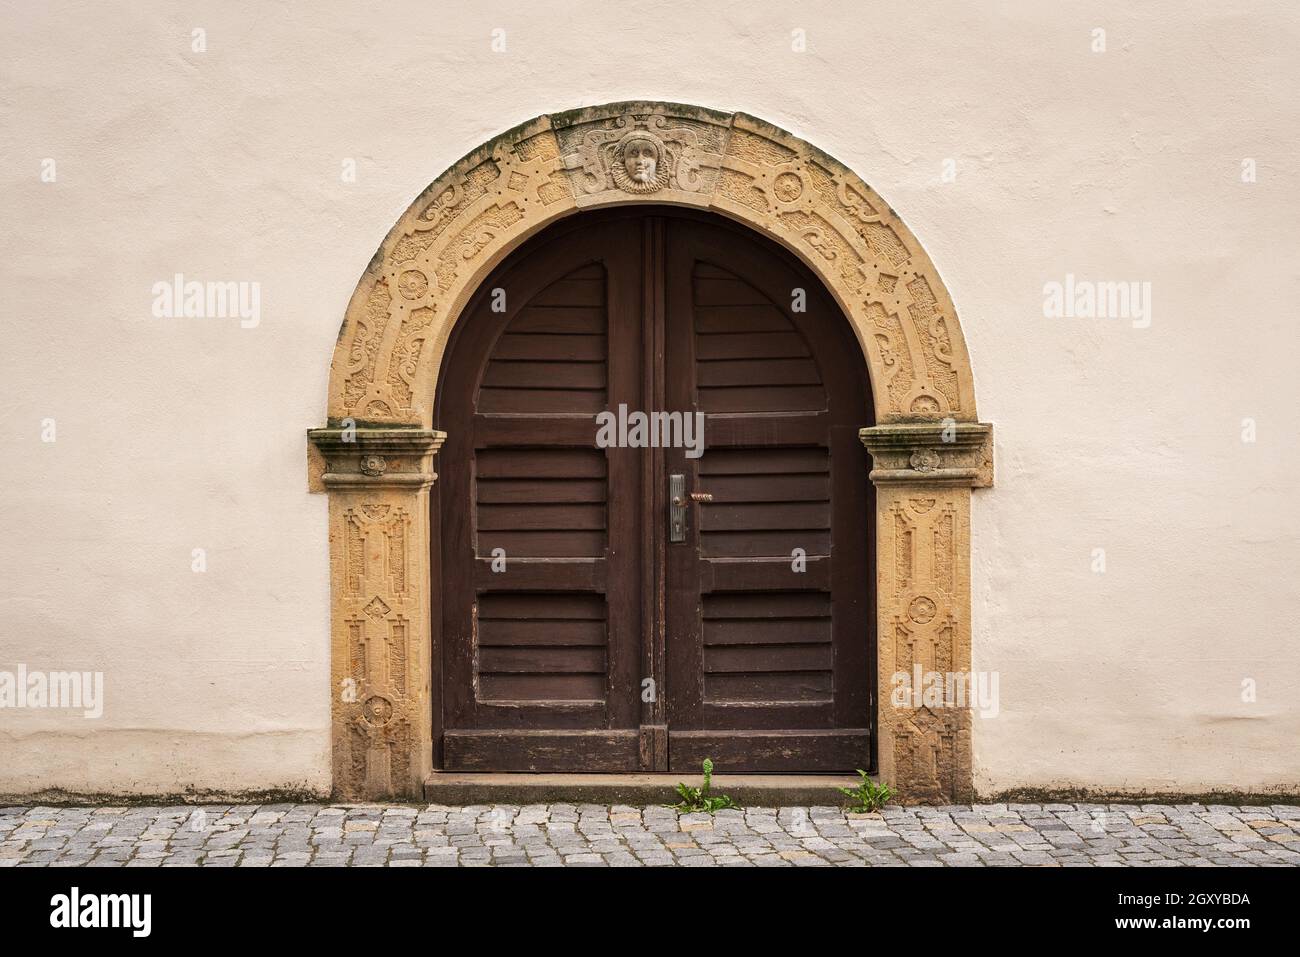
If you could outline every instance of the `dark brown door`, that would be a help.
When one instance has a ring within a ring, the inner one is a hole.
[[[435,634],[438,761],[444,769],[572,771],[693,770],[708,756],[723,770],[789,772],[851,769],[871,765],[875,681],[867,459],[855,432],[872,421],[864,363],[841,312],[810,273],[787,252],[721,220],[663,207],[579,216],[542,233],[506,260],[471,301],[446,354],[439,386],[438,425],[450,436],[439,455],[433,586],[442,611]],[[601,447],[599,413],[670,413],[637,435],[633,417],[623,445]],[[703,444],[690,430],[695,412],[703,413]]]

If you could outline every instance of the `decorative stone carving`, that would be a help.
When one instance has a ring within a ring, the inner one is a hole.
[[[418,489],[428,487],[436,478],[431,467],[432,457],[445,439],[445,433],[424,429],[380,426],[374,427],[330,428],[315,429],[309,432],[310,441],[323,457],[319,482],[326,488],[364,487],[369,488],[392,487]],[[365,506],[369,509],[379,509],[385,506],[377,504]]]
[[[869,478],[878,485],[892,482],[963,485],[970,487],[989,487],[992,483],[992,427],[985,423],[950,422],[886,424],[860,430],[860,438],[871,453],[875,464]]]
[[[664,188],[668,183],[668,171],[659,167],[658,162],[663,150],[661,142],[651,134],[637,134],[628,135],[620,143],[615,160],[611,167],[615,183],[619,188],[632,193],[653,192]]]
[[[424,273],[417,270],[407,270],[398,275],[398,287],[403,297],[409,300],[415,300],[423,297],[428,288],[428,281]]]
[[[970,675],[971,659],[969,520],[971,488],[992,483],[991,428],[987,424],[950,422],[889,424],[861,429],[859,435],[875,462],[869,478],[877,485],[877,579],[880,760],[881,777],[896,783],[908,799],[948,803],[969,801],[973,793],[969,701],[938,707],[894,700],[891,686],[895,675],[915,676],[915,671]]]
[[[699,194],[711,187],[726,131],[700,122],[698,117],[666,116],[663,111],[633,112],[576,123],[571,127],[558,126],[565,169],[574,171],[575,201],[612,192],[643,195],[672,191]]]
[[[850,319],[869,363],[878,420],[883,423],[934,420],[977,421],[969,362],[956,312],[937,272],[912,235],[884,201],[852,171],[787,132],[753,117],[667,103],[627,102],[544,116],[509,131],[467,156],[421,194],[384,241],[351,298],[331,376],[329,419],[426,426],[430,424],[440,358],[460,310],[490,269],[528,234],[577,209],[642,201],[675,203],[718,211],[780,241],[802,258],[826,283]]]
[[[751,116],[660,102],[624,102],[538,117],[479,147],[438,178],[409,207],[372,258],[349,303],[331,369],[328,429],[313,431],[309,483],[330,492],[335,682],[360,674],[367,687],[348,703],[335,702],[335,784],[340,796],[415,795],[431,760],[427,560],[429,550],[427,488],[434,479],[430,460],[442,436],[430,430],[441,358],[460,311],[493,267],[527,236],[575,210],[637,202],[670,203],[717,211],[785,244],[818,275],[846,313],[867,359],[878,425],[861,433],[875,460],[880,593],[881,773],[909,799],[955,800],[970,790],[969,714],[925,709],[895,714],[888,706],[887,683],[897,661],[920,660],[969,668],[969,495],[992,480],[991,430],[978,422],[969,360],[955,308],[934,267],[906,226],[877,194],[851,170],[785,131]],[[341,441],[347,419],[367,434],[359,444]],[[376,617],[363,610],[377,596],[389,610]],[[375,696],[392,704],[392,713],[361,705]]]
[[[924,473],[933,471],[938,468],[940,460],[938,453],[928,449],[921,449],[912,453],[909,460],[909,465],[913,470]]]
[[[429,695],[428,566],[428,487],[436,478],[430,462],[446,435],[432,430],[384,427],[317,429],[308,434],[321,459],[321,484],[330,491],[332,640],[331,687],[335,792],[341,799],[418,798],[431,762],[432,745]]]
[[[919,596],[910,603],[908,610],[908,617],[914,622],[921,624],[927,624],[934,618],[937,608],[936,603],[931,599],[925,596]]]

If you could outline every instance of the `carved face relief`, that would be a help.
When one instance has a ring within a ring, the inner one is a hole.
[[[658,160],[658,147],[648,139],[631,139],[624,145],[622,158],[625,170],[632,181],[644,185],[652,184],[656,180]]]

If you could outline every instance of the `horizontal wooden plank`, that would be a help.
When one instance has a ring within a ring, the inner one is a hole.
[[[492,358],[502,360],[520,360],[553,361],[557,360],[601,362],[606,359],[606,337],[602,335],[563,335],[520,333],[506,333],[499,338],[492,353]]]
[[[495,559],[485,558],[475,560],[474,584],[477,591],[520,590],[529,589],[544,590],[604,592],[607,562],[603,558],[563,559],[538,559],[510,558],[507,552],[502,571],[494,571],[493,566],[502,567]]]
[[[713,760],[716,773],[751,772],[787,772],[793,767],[806,772],[850,771],[868,767],[870,759],[870,734],[866,728],[857,729],[800,731],[669,731],[670,770],[684,772],[697,771],[705,757]],[[828,790],[828,802],[836,798],[835,793]]]
[[[781,557],[791,555],[795,548],[801,548],[809,558],[830,555],[830,532],[823,530],[784,530],[780,531],[704,531],[700,533],[700,548],[702,556],[708,558],[734,558]]]
[[[598,558],[604,556],[606,545],[606,533],[602,531],[519,531],[494,530],[479,532],[477,536],[477,553],[479,557],[490,559],[493,549],[503,548],[507,556],[519,558],[563,557],[576,558],[581,557]]]
[[[710,451],[729,446],[746,446],[757,448],[776,446],[825,446],[828,434],[829,420],[826,412],[803,412],[743,414],[705,414],[705,432],[706,458]]]
[[[738,280],[737,276],[732,272],[706,260],[697,260],[692,267],[692,276],[700,278],[713,279]]]
[[[821,376],[813,359],[747,359],[743,360],[701,361],[696,365],[698,387],[781,386],[821,386]],[[599,368],[590,363],[584,367]]]
[[[473,727],[493,729],[515,729],[524,730],[530,727],[541,727],[551,731],[604,729],[607,723],[606,706],[604,700],[587,700],[583,699],[539,702],[513,701],[476,701],[474,708],[476,723]]]
[[[725,475],[824,474],[829,472],[829,452],[824,446],[786,448],[770,447],[736,448],[711,448],[700,460],[699,470],[702,476]],[[715,431],[724,427],[725,421],[716,419]],[[706,436],[708,431],[706,417]]]
[[[605,284],[602,277],[588,276],[567,278],[552,283],[529,300],[528,305],[547,306],[602,306],[605,302]]]
[[[582,414],[527,415],[491,414],[478,413],[474,417],[474,442],[477,449],[507,446],[552,446],[595,450],[604,453],[595,446],[598,429],[594,415]]]
[[[706,702],[701,705],[701,722],[703,727],[715,730],[736,730],[749,732],[824,729],[834,729],[836,725],[834,701],[813,701],[809,702],[783,702],[778,705],[752,704],[733,702]],[[868,716],[864,714],[861,721],[865,725]]]
[[[481,679],[491,675],[532,675],[605,674],[606,652],[604,647],[550,647],[540,646],[518,647],[502,647],[480,646],[478,657],[478,671]]]
[[[532,619],[603,621],[606,615],[606,603],[604,595],[580,593],[553,594],[521,592],[517,593],[492,593],[479,596],[478,615],[480,623],[486,619],[527,620]]]
[[[608,405],[605,389],[587,390],[525,389],[482,388],[478,394],[476,408],[480,413],[523,414],[552,413],[573,413],[594,414],[604,409]]]
[[[601,335],[606,333],[606,310],[601,306],[588,307],[542,306],[531,302],[510,322],[507,331],[512,334],[536,333],[543,334],[578,334]]]
[[[602,479],[480,479],[477,483],[477,499],[479,503],[485,504],[605,503],[607,494],[607,483]]]
[[[715,503],[828,501],[830,497],[829,475],[821,473],[787,475],[777,474],[741,475],[700,475],[701,490],[712,495]]]
[[[586,530],[600,530],[606,527],[606,508],[602,505],[580,504],[480,504],[477,509],[476,521],[479,532],[499,530],[534,531]]]
[[[606,474],[606,455],[603,449],[594,448],[594,439],[592,448],[498,449],[484,449],[476,453],[476,473],[479,479],[513,479],[604,478]]]
[[[829,672],[832,667],[832,647],[830,643],[777,645],[765,644],[705,647],[704,652],[704,670],[706,674],[744,674],[755,675],[788,672]]]
[[[708,306],[696,305],[694,309],[695,332],[704,334],[725,333],[788,332],[793,330],[792,324],[783,312],[771,304],[761,304]]]
[[[832,676],[829,671],[755,674],[706,674],[704,678],[704,701],[731,701],[764,702],[830,700],[832,696]]]
[[[798,529],[828,529],[830,525],[830,504],[826,502],[788,502],[722,503],[717,502],[700,507],[700,528],[705,531],[752,531]],[[547,506],[559,508],[564,506]]]
[[[444,767],[449,770],[490,770],[494,771],[613,772],[638,770],[639,765],[638,751],[639,735],[638,729],[534,732],[503,730],[486,731],[448,729],[443,736]]]
[[[545,645],[572,646],[606,646],[608,642],[605,622],[601,620],[558,620],[537,618],[520,620],[486,619],[479,618],[478,639],[480,646],[522,646]]]
[[[697,392],[698,409],[706,414],[749,412],[756,413],[779,412],[810,412],[827,408],[827,398],[825,390],[819,386],[779,386],[757,385],[750,387],[729,387],[699,388]]]
[[[832,621],[828,618],[746,618],[706,619],[703,623],[703,643],[705,647],[741,644],[785,644],[802,643],[813,644],[832,641]]]
[[[604,674],[559,674],[553,675],[523,674],[480,674],[477,680],[478,699],[488,701],[514,700],[519,701],[588,700],[603,700],[606,690],[607,680]]]
[[[800,334],[793,332],[746,332],[737,333],[697,334],[695,338],[696,358],[702,360],[721,359],[796,358],[810,356],[807,344]]]
[[[829,618],[832,612],[828,594],[815,592],[778,592],[748,593],[742,592],[726,593],[720,592],[705,596],[702,607],[704,619],[795,618]]]
[[[607,384],[606,367],[605,363],[581,362],[541,362],[493,360],[488,365],[480,385],[484,387],[518,389],[571,390],[604,390]]]
[[[727,278],[701,275],[697,273],[693,278],[693,301],[696,306],[731,305],[771,305],[770,300],[762,293],[747,283],[734,277]]]
[[[700,587],[703,592],[726,591],[749,591],[791,589],[829,590],[831,563],[828,557],[804,557],[800,563],[784,557],[779,559],[747,559],[741,560],[705,559],[700,562]]]

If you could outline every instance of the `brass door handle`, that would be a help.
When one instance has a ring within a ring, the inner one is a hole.
[[[713,500],[713,496],[711,493],[699,492],[692,492],[690,495],[691,500],[697,503],[711,503]]]

